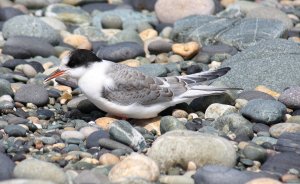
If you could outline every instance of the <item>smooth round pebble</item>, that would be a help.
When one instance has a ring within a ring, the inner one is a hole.
[[[300,87],[296,86],[298,87],[291,87],[286,90],[280,95],[278,100],[284,104],[289,108],[294,109],[299,109],[300,107]]]
[[[172,116],[165,116],[161,118],[160,125],[160,132],[163,134],[170,131],[175,130],[185,130],[186,128],[183,123],[183,122],[180,121],[176,118]]]
[[[64,131],[63,133],[62,131],[61,137],[63,140],[72,139],[77,139],[84,140],[85,138],[83,134],[81,132],[77,131]]]
[[[216,119],[221,116],[224,115],[237,112],[237,110],[234,106],[222,104],[216,103],[209,105],[205,112],[205,118],[209,118]]]
[[[118,163],[119,161],[120,163],[120,161],[119,157],[116,156],[110,153],[106,153],[102,155],[101,155],[99,159],[99,163],[102,165],[114,165]]]

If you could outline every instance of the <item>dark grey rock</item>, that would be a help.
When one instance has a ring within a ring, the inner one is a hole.
[[[297,68],[299,68],[300,64],[298,59],[300,54],[300,48],[299,44],[291,41],[280,39],[272,39],[274,40],[263,41],[257,44],[256,46],[250,47],[242,52],[233,56],[229,59],[223,62],[222,67],[231,67],[231,71],[221,78],[217,79],[217,81],[221,81],[229,87],[240,87],[246,90],[250,90],[254,89],[257,85],[263,85],[273,90],[281,92],[287,87],[298,85],[298,81],[300,80],[300,76]]]
[[[96,131],[89,135],[86,139],[86,146],[87,148],[98,147],[99,145],[99,140],[103,138],[109,138],[109,134],[106,132],[100,129],[101,130]]]
[[[108,60],[116,62],[123,61],[125,60],[134,58],[138,56],[145,56],[145,53],[142,46],[136,43],[132,42],[122,42],[124,43],[119,43],[104,47],[104,48],[98,50],[97,55],[99,57],[102,59]]]
[[[242,134],[247,136],[250,138],[254,137],[253,136],[252,123],[239,114],[235,113],[230,113],[232,114],[228,114],[221,116],[216,120],[212,123],[212,125],[214,128],[227,134],[230,133],[230,134],[233,133],[238,136],[240,134]]]
[[[243,116],[252,120],[258,122],[270,125],[270,124],[279,123],[283,118],[286,112],[286,108],[285,105],[277,101],[272,100],[268,100],[256,99],[248,102],[246,106],[241,109],[241,112]]]
[[[210,55],[211,56],[215,55],[216,54],[225,54],[234,55],[238,52],[236,48],[225,44],[219,44],[215,45],[206,45],[201,48],[201,53],[206,53]]]
[[[44,144],[49,145],[51,145],[56,143],[58,141],[53,137],[41,137],[39,138]]]
[[[112,123],[109,130],[109,134],[111,138],[125,144],[129,146],[135,150],[139,150],[140,151],[144,150],[147,146],[147,144],[143,136],[126,121],[120,120]]]
[[[59,77],[54,80],[60,84],[71,87],[73,89],[78,88],[78,86],[74,81],[65,79],[66,78]]]
[[[300,154],[300,133],[289,133],[287,132],[280,135],[277,142],[275,146],[275,150],[281,152],[294,152]]]
[[[32,57],[37,56],[47,57],[55,54],[55,51],[53,47],[48,43],[44,40],[40,38],[25,36],[13,36],[15,37],[10,37],[5,43],[3,49],[3,53],[6,54],[13,56],[15,58],[23,59]]]
[[[40,120],[41,119],[51,119],[49,118],[54,117],[54,112],[50,110],[46,109],[39,109],[37,110],[37,114]]]
[[[29,64],[28,63],[26,60],[20,59],[12,59],[5,61],[5,63],[3,63],[2,67],[10,68],[10,69],[14,70],[17,65],[25,64]]]
[[[295,153],[291,152],[282,152],[284,153],[280,153],[268,158],[266,162],[261,166],[261,170],[264,171],[266,171],[273,174],[281,176],[289,171],[289,169],[295,169],[299,171],[300,169],[300,161],[299,163],[300,158],[300,154]]]
[[[157,77],[166,77],[167,75],[167,70],[165,66],[160,64],[146,64],[136,68],[138,70],[150,76]]]
[[[38,106],[42,106],[47,104],[48,102],[48,93],[46,89],[43,86],[31,84],[27,84],[23,86],[18,90],[16,91],[15,96],[15,101],[23,103],[32,103]]]
[[[166,133],[166,132],[174,130],[185,130],[186,128],[184,124],[176,118],[172,116],[165,116],[161,118],[160,125],[160,130],[162,134]]]
[[[192,101],[189,106],[195,111],[200,111],[205,112],[208,106],[214,103],[218,103],[232,105],[234,104],[234,100],[231,96],[226,93],[225,94],[217,95],[208,96],[202,97],[197,98]]]
[[[202,68],[198,65],[192,65],[187,68],[186,73],[188,75],[201,72],[202,70]]]
[[[84,170],[74,179],[74,183],[77,184],[85,184],[89,183],[98,184],[110,184],[110,183],[107,176],[103,174],[96,174],[91,171],[87,170]]]
[[[132,6],[135,8],[133,9],[140,10],[146,10],[153,11],[154,9],[155,4],[157,0],[146,0],[148,1],[140,0],[133,0],[129,1]],[[124,2],[128,1],[129,0],[127,0]]]
[[[204,15],[194,15],[182,19],[175,22],[172,37],[172,39],[178,42],[185,42],[193,40],[193,41],[200,42],[203,46],[213,42],[220,41],[224,43],[235,47],[241,50],[254,45],[258,43],[263,40],[271,39],[280,37],[284,33],[286,29],[285,25],[281,21],[266,19],[262,19],[248,18],[244,19],[232,18],[226,18]]]
[[[156,55],[162,53],[169,53],[172,49],[172,43],[169,42],[164,40],[155,40],[157,41],[153,41],[149,44],[148,49],[149,50],[151,54],[155,54]]]
[[[122,29],[122,23],[123,23],[121,18],[119,16],[115,15],[107,15],[103,17],[102,17],[101,21],[102,25],[103,28],[118,29]]]
[[[263,145],[267,143],[271,145],[275,145],[277,143],[277,139],[272,137],[258,136],[260,137],[254,137],[252,140],[252,142],[256,143],[255,144],[263,146]]]
[[[42,73],[46,70],[44,69],[42,64],[36,61],[32,61],[28,63],[30,65],[35,69],[38,74],[39,72]]]
[[[8,38],[16,36],[27,36],[40,38],[48,41],[49,43],[54,44],[58,44],[60,39],[60,37],[59,33],[46,23],[36,17],[27,15],[20,15],[22,16],[17,16],[12,18],[5,22],[2,29],[4,38]]]
[[[299,109],[300,107],[300,87],[298,86],[294,86],[296,87],[291,87],[283,91],[283,93],[281,93],[278,100],[284,104],[288,107],[294,109]]]
[[[4,79],[1,79],[0,77],[0,96],[7,95],[13,96],[13,90],[12,90],[10,82]]]
[[[247,91],[249,90],[241,92],[238,96],[239,99],[244,99],[249,101],[255,99],[273,100],[275,100],[275,98],[270,95],[263,92],[252,90]]]
[[[19,137],[26,136],[26,129],[18,125],[9,125],[5,127],[4,130],[9,136],[15,137]]]
[[[193,177],[195,181],[195,184],[219,184],[221,180],[223,184],[237,184],[246,183],[251,180],[256,178],[265,177],[264,175],[260,173],[250,172],[242,172],[238,170],[231,168],[222,166],[212,165],[207,165],[197,170],[197,171]]]
[[[115,9],[118,6],[114,4],[110,4],[101,2],[93,2],[95,3],[90,3],[84,4],[80,7],[87,12],[91,13],[95,10],[98,10],[102,12]]]
[[[250,144],[246,146],[243,150],[243,154],[244,154],[246,158],[253,160],[260,161],[262,164],[267,158],[267,150],[266,150],[262,147],[258,145],[252,144]]]
[[[18,9],[10,7],[2,7],[4,8],[0,8],[0,21],[6,21],[13,17],[20,15],[23,15],[24,13]]]
[[[9,124],[14,124],[15,125],[20,124],[24,124],[28,123],[29,120],[25,118],[12,116],[13,117],[8,117],[7,120]]]
[[[0,152],[0,165],[3,167],[0,167],[0,181],[12,179],[13,177],[13,172],[15,165],[15,164],[7,155]]]
[[[257,124],[254,124],[252,128],[255,133],[262,132],[269,132],[270,127],[268,125],[260,123],[255,123]]]
[[[124,144],[121,143],[113,140],[112,139],[104,138],[103,138],[99,140],[99,145],[102,147],[113,150],[120,149],[126,150],[126,151],[130,153],[134,151],[129,147]]]

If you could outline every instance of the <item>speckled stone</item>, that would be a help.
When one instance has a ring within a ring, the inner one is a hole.
[[[297,87],[291,87],[286,90],[280,95],[278,100],[284,104],[288,107],[294,109],[299,109],[300,107],[300,87],[296,86]]]

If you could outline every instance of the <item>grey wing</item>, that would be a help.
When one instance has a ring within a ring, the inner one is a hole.
[[[112,102],[117,103],[121,105],[128,105],[132,104],[137,103],[144,105],[150,105],[159,102],[164,102],[171,101],[173,97],[173,92],[169,88],[164,86],[164,82],[160,79],[155,77],[148,76],[137,70],[128,66],[119,64],[113,64],[109,71],[108,71],[107,75],[112,78],[115,83],[114,88],[107,88],[109,87],[104,88],[102,93],[102,97]]]

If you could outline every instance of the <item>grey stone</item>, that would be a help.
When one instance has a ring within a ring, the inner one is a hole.
[[[5,181],[1,182],[0,183],[1,184],[56,184],[56,183],[49,181],[42,180],[30,179],[12,179],[8,180]]]
[[[254,178],[265,177],[263,174],[252,172],[248,172],[246,171],[242,172],[238,170],[228,167],[213,165],[207,165],[209,166],[204,166],[204,167],[197,170],[197,171],[193,177],[195,181],[195,184],[219,184],[221,180],[223,184],[237,184],[246,183]]]
[[[294,152],[300,154],[300,141],[299,143],[300,137],[300,133],[288,133],[288,132],[280,135],[277,142],[275,146],[275,150],[281,152]]]
[[[16,91],[15,96],[15,101],[23,103],[32,103],[38,106],[42,106],[47,104],[48,102],[48,95],[47,91],[43,86],[31,84],[26,84]]]
[[[81,25],[89,25],[91,19],[88,13],[79,7],[77,7],[65,4],[54,4],[47,6],[45,13],[46,16],[56,18],[64,22],[69,23]]]
[[[86,171],[82,171],[74,180],[74,183],[77,184],[85,184],[89,183],[94,184],[110,184],[108,177],[103,174],[96,174],[91,171],[85,170]]]
[[[4,38],[9,38],[15,36],[28,36],[40,38],[47,40],[49,43],[54,44],[58,44],[59,40],[60,40],[60,36],[57,31],[47,24],[39,19],[33,16],[25,15],[21,15],[12,18],[4,23],[3,28],[3,30],[2,28]]]
[[[66,183],[67,178],[63,170],[55,165],[55,164],[35,159],[26,159],[21,162],[15,167],[14,172],[14,176],[17,178],[38,179],[51,181],[55,183],[62,184]],[[48,171],[46,172],[41,172],[43,171]]]
[[[227,134],[233,133],[237,135],[238,134],[241,132],[242,132],[250,138],[254,137],[253,136],[252,123],[239,114],[235,113],[230,114],[224,115],[220,117],[213,122],[212,121],[212,126],[216,129],[223,132]]]
[[[252,144],[247,145],[243,150],[243,153],[248,159],[260,161],[262,163],[266,160],[267,156],[267,150],[266,150],[260,146],[258,145]]]
[[[149,150],[147,154],[150,158],[154,159],[158,164],[162,172],[167,171],[170,167],[178,165],[182,166],[184,168],[186,167],[189,161],[193,161],[197,166],[197,167],[201,167],[210,164],[218,164],[230,167],[234,166],[236,161],[236,153],[234,148],[232,144],[227,140],[223,138],[217,136],[186,130],[175,130],[166,133],[156,139]]]
[[[100,29],[93,26],[81,26],[79,27],[73,31],[75,35],[76,34],[83,35],[87,37],[90,41],[108,41],[109,39],[109,37],[104,34]]]
[[[259,43],[255,46],[251,47],[223,62],[222,67],[231,67],[231,71],[221,78],[217,79],[217,81],[221,81],[225,83],[228,87],[240,87],[246,90],[250,90],[254,88],[259,85],[263,85],[273,90],[278,91],[282,91],[287,87],[298,85],[298,81],[300,80],[300,76],[297,68],[300,68],[299,58],[300,52],[300,48],[299,44],[287,40],[279,39],[272,39],[274,40],[263,41]]]
[[[124,144],[118,142],[111,139],[105,138],[101,138],[99,141],[99,145],[102,147],[113,150],[120,149],[124,150],[129,153],[133,152],[133,150],[131,148]]]
[[[137,71],[138,70],[150,76],[157,77],[166,77],[167,75],[167,70],[165,66],[160,64],[147,64],[137,67]]]
[[[252,90],[242,91],[238,96],[238,99],[244,99],[248,101],[255,99],[273,100],[275,100],[275,98],[270,95],[263,92]]]
[[[3,167],[0,167],[0,181],[7,180],[13,178],[13,172],[15,165],[15,163],[5,154],[0,152],[0,165]]]
[[[118,16],[122,19],[123,25],[123,29],[129,28],[130,29],[136,29],[140,23],[146,22],[155,25],[153,24],[158,23],[156,16],[149,14],[145,14],[128,9],[114,9],[116,10],[112,10],[103,12],[99,12],[95,13],[92,20],[92,24],[98,28],[102,28],[101,22],[102,18],[108,15],[114,15]]]
[[[89,135],[86,139],[86,146],[87,148],[98,147],[99,145],[99,140],[103,138],[109,138],[109,134],[106,132],[100,129],[100,130],[94,132]]]
[[[296,87],[291,87],[287,89],[280,95],[278,100],[284,104],[288,107],[294,109],[299,109],[300,107],[300,87],[298,86],[294,86]]]
[[[165,116],[161,118],[160,125],[160,130],[162,134],[163,134],[170,131],[175,130],[185,130],[186,128],[184,124],[176,118],[172,116]]]
[[[48,57],[55,54],[55,51],[53,47],[49,43],[44,40],[40,38],[25,36],[13,36],[15,37],[10,37],[5,43],[4,47],[3,48],[3,53],[10,55],[16,58],[22,59],[29,58],[36,56]]]
[[[134,42],[138,44],[143,45],[143,42],[141,38],[137,32],[135,30],[131,29],[126,29],[124,30],[123,30],[119,32],[113,36],[109,38],[108,42],[109,44],[113,44],[125,42]]]
[[[36,9],[43,8],[51,4],[56,3],[60,3],[63,1],[61,0],[49,0],[45,1],[33,0],[16,0],[16,3],[21,4],[25,6],[30,9]]]
[[[13,94],[13,90],[12,90],[10,82],[4,79],[1,79],[0,77],[0,97],[4,95],[8,95],[12,96]]]
[[[255,137],[252,139],[252,143],[253,142],[258,145],[262,145],[264,143],[270,143],[271,145],[275,145],[277,143],[277,139],[275,138],[270,137],[258,136],[260,137]]]
[[[296,123],[292,123],[287,122],[283,123],[279,123],[272,126],[271,127],[269,130],[270,133],[272,137],[278,138],[278,137],[284,133],[300,133],[300,124]]]
[[[26,136],[26,129],[21,126],[17,125],[7,125],[4,129],[5,132],[10,136],[15,137],[19,137]]]
[[[235,47],[242,50],[250,46],[256,45],[258,43],[263,40],[271,39],[280,37],[286,30],[285,25],[281,22],[276,20],[260,19],[252,19],[248,18],[244,19],[232,18],[223,18],[212,16],[205,16],[195,15],[176,21],[174,24],[174,28],[172,36],[172,39],[178,42],[186,42],[192,40],[201,43],[202,45],[206,45],[212,42],[219,41],[224,43]]]
[[[112,123],[109,129],[109,133],[112,139],[116,140],[129,146],[135,150],[139,150],[140,151],[144,150],[147,146],[147,144],[143,136],[126,121],[122,120],[120,120]]]
[[[102,27],[108,29],[106,28],[113,29],[122,29],[122,23],[123,23],[121,18],[119,16],[115,15],[107,15],[103,17],[102,17],[101,21],[102,25]]]
[[[249,101],[246,105],[246,106],[241,109],[241,112],[243,116],[257,122],[267,124],[271,124],[278,123],[283,120],[283,118],[286,112],[286,108],[285,105],[277,101],[273,100],[268,100],[257,99]]]
[[[24,13],[20,10],[16,8],[10,7],[2,7],[4,8],[0,8],[0,21],[6,21],[11,18],[19,15],[23,15]]]
[[[122,61],[140,56],[145,56],[145,53],[142,46],[136,43],[132,42],[121,42],[123,43],[119,43],[107,46],[98,50],[97,55],[99,58],[108,60],[116,62]]]

